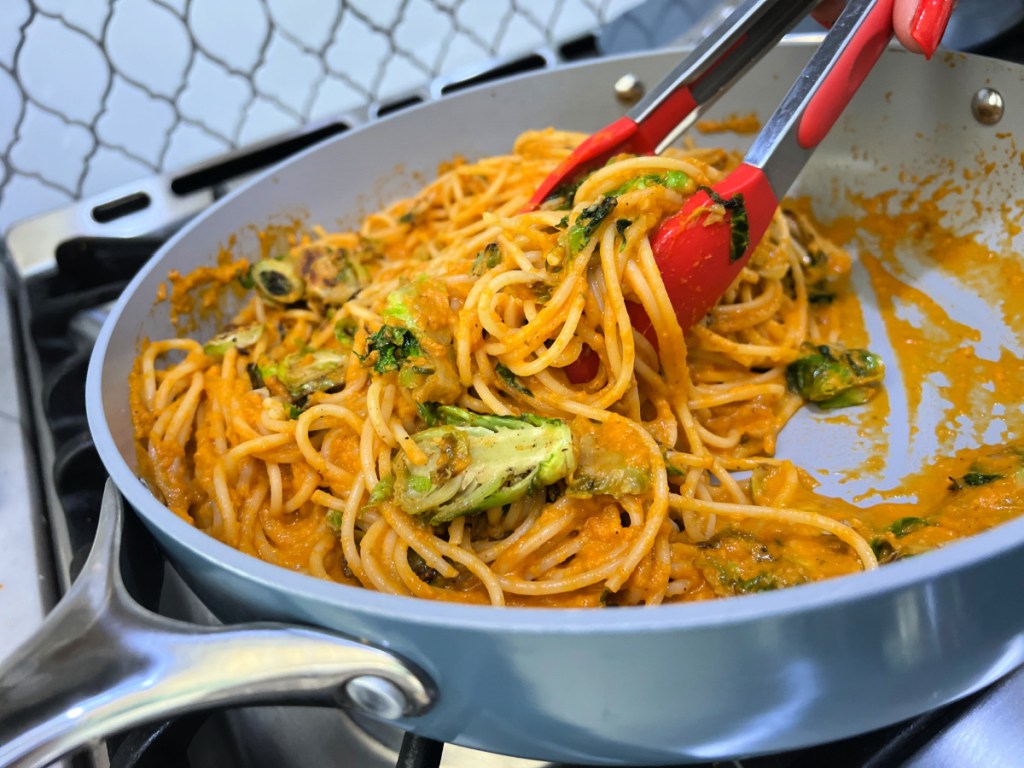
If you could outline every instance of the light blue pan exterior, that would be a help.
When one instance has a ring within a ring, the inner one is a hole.
[[[440,688],[438,703],[426,716],[402,723],[417,733],[489,751],[572,763],[658,765],[781,751],[844,737],[899,721],[976,690],[1024,662],[1024,519],[929,555],[895,563],[875,572],[782,591],[703,604],[591,611],[503,609],[439,604],[326,583],[248,557],[192,529],[157,502],[136,477],[126,381],[140,340],[170,335],[166,304],[153,307],[158,285],[172,268],[184,272],[211,261],[231,234],[297,214],[330,227],[413,187],[396,176],[395,167],[430,175],[442,159],[505,152],[521,129],[550,126],[593,130],[624,113],[611,92],[617,77],[631,71],[650,85],[676,63],[676,52],[576,66],[479,89],[409,111],[306,152],[231,195],[181,232],[145,267],[120,299],[95,348],[86,385],[90,426],[106,468],[190,585],[223,620],[276,619],[325,627],[390,648],[421,665]],[[995,132],[1020,129],[1024,104],[1022,69],[989,60],[954,57],[933,62],[891,51],[884,59],[804,176],[802,189],[842,209],[842,187],[877,190],[895,187],[900,168],[925,170],[939,157],[973,157],[980,150],[1003,151]],[[764,119],[808,56],[808,48],[783,47],[773,53],[716,110],[717,114],[758,112]],[[811,422],[792,424],[791,454],[808,465],[843,454],[843,445]],[[1000,89],[1008,111],[998,128],[983,128],[970,117],[970,97],[983,84]],[[991,202],[1022,188],[1023,167],[1008,162],[975,194]]]

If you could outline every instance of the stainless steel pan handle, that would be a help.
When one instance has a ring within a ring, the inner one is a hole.
[[[384,720],[415,716],[428,709],[434,697],[433,687],[421,672],[388,652],[325,632],[286,625],[252,624],[221,628],[202,627],[161,617],[143,608],[130,597],[122,581],[119,560],[124,505],[112,481],[107,481],[95,544],[78,580],[36,633],[0,668],[0,766],[43,766],[99,738],[157,718],[233,703],[288,701],[352,706]]]

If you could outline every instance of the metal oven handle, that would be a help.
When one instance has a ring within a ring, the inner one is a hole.
[[[120,494],[108,479],[93,549],[76,582],[35,634],[0,667],[0,766],[43,766],[102,737],[158,718],[229,704],[290,701],[350,706],[381,719],[396,719],[423,714],[435,698],[434,688],[422,671],[386,651],[320,630],[270,624],[203,627],[162,617],[138,605],[128,593],[121,576],[120,552],[124,511]]]

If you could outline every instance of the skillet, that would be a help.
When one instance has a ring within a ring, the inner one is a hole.
[[[397,716],[400,725],[422,735],[485,750],[544,760],[593,764],[661,764],[722,759],[786,750],[837,739],[896,722],[975,691],[1024,662],[1024,615],[1017,603],[1024,580],[1024,520],[873,572],[785,590],[705,603],[596,611],[507,609],[434,603],[326,583],[250,558],[193,529],[164,508],[137,478],[126,380],[141,339],[173,335],[166,306],[153,306],[158,287],[172,268],[184,272],[210,262],[234,233],[238,253],[255,252],[254,228],[299,218],[328,227],[354,224],[358,214],[415,189],[414,174],[431,175],[439,162],[457,153],[470,157],[506,152],[521,129],[549,126],[591,131],[623,114],[611,87],[627,71],[652,84],[679,59],[671,52],[599,61],[490,85],[402,113],[308,150],[223,200],[169,241],[132,282],[111,313],[93,352],[87,384],[88,421],[101,457],[114,482],[191,587],[224,622],[269,620],[322,628],[395,654],[395,678],[421,690],[424,699]],[[1003,159],[1023,117],[1024,68],[978,57],[950,55],[930,63],[895,50],[887,53],[798,182],[797,192],[822,203],[822,217],[850,212],[847,189],[869,197],[890,189],[914,190],[915,180],[899,172],[968,166],[981,154]],[[825,470],[855,467],[867,449],[850,428],[804,411],[784,430],[778,453],[805,467]],[[969,228],[996,243],[1005,229],[998,208],[1011,189],[1020,189],[1024,170],[1015,149],[984,181],[948,195],[943,201],[951,228]],[[811,52],[805,45],[782,45],[719,102],[713,114],[769,114]],[[846,497],[906,474],[934,447],[922,444],[912,451],[890,449],[882,478],[861,477],[843,486],[824,484],[824,492]],[[1006,110],[999,127],[983,125],[972,116],[971,100],[982,86],[999,90]],[[148,718],[161,715],[160,696],[144,696],[161,681],[143,676],[135,693]],[[902,446],[909,416],[893,397],[889,445]],[[740,147],[741,139],[716,136],[713,143]],[[870,295],[864,307],[872,328]],[[199,326],[198,338],[216,329]]]

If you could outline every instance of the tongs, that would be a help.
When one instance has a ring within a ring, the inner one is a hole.
[[[894,0],[851,0],[758,136],[741,164],[718,183],[693,195],[680,212],[665,220],[652,236],[652,248],[680,324],[685,331],[703,317],[737,277],[768,228],[778,204],[877,61],[893,35],[892,17]],[[534,208],[552,194],[620,153],[647,154],[661,151],[821,0],[748,0],[634,109],[581,144],[540,186],[529,205]],[[652,338],[651,322],[637,304],[630,311],[635,329]],[[568,372],[575,381],[582,372],[578,368]]]

